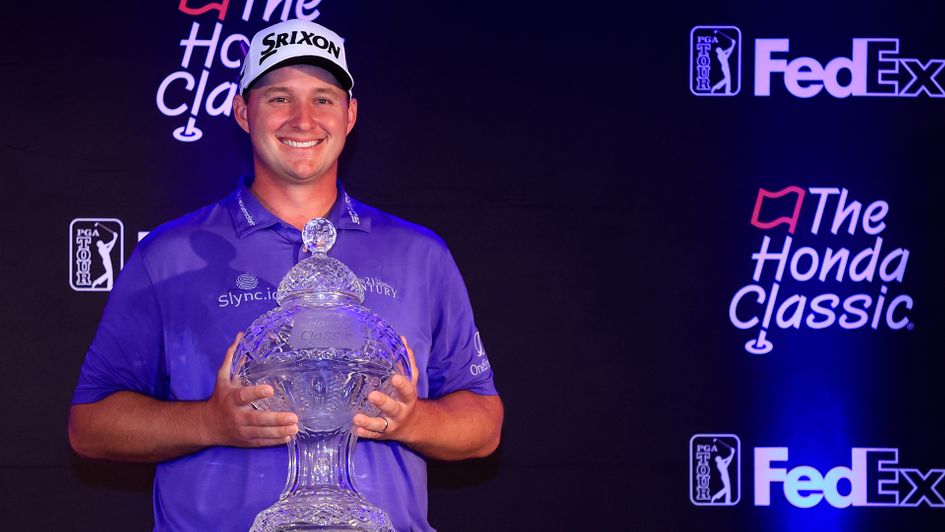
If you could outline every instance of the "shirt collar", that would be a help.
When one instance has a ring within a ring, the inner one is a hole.
[[[237,188],[228,199],[228,207],[232,216],[238,237],[243,237],[256,231],[282,223],[280,219],[266,209],[251,191],[252,176],[242,176]],[[371,224],[370,216],[365,213],[362,205],[347,195],[340,181],[336,181],[338,191],[336,199],[326,216],[338,229],[350,229],[370,232]]]

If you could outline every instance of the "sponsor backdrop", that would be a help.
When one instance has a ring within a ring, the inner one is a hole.
[[[508,409],[503,445],[485,460],[431,464],[431,522],[443,530],[578,529],[709,530],[941,530],[945,517],[941,333],[945,328],[941,141],[945,114],[945,54],[941,28],[945,7],[853,2],[761,5],[690,2],[617,10],[608,3],[413,3],[324,0],[186,0],[159,3],[89,2],[47,5],[42,16],[23,5],[5,8],[9,28],[2,102],[3,249],[5,422],[0,458],[1,512],[14,528],[143,530],[151,527],[150,466],[80,461],[67,446],[66,420],[72,388],[114,279],[143,233],[229,193],[251,165],[249,142],[230,117],[242,42],[267,23],[291,17],[314,19],[345,35],[361,113],[340,168],[350,195],[435,230],[447,240],[467,281],[486,351]],[[273,304],[252,272],[238,272],[217,306]],[[399,288],[373,278],[363,281],[373,291],[395,297]]]

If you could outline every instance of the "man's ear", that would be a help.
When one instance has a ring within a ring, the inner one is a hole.
[[[347,129],[346,134],[350,133],[353,128],[355,124],[357,119],[358,103],[357,99],[351,98],[348,103],[347,116]]]
[[[247,103],[242,95],[237,94],[234,98],[232,105],[233,115],[238,124],[245,132],[249,133],[249,125],[247,109]]]

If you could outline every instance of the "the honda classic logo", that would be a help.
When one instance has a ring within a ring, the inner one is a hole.
[[[829,328],[911,330],[914,326],[909,315],[915,304],[911,295],[901,292],[911,251],[885,239],[891,205],[881,198],[865,203],[852,198],[846,188],[789,186],[779,190],[758,189],[750,224],[763,231],[755,252],[749,255],[754,264],[751,282],[738,289],[731,299],[728,312],[731,323],[740,330],[754,330],[755,337],[747,341],[744,348],[751,354],[764,354],[773,350],[774,343],[769,336],[776,331],[787,332],[800,329],[821,330]]]
[[[180,0],[178,10],[193,21],[187,36],[173,36],[168,38],[167,45],[179,44],[183,53],[176,71],[167,75],[158,86],[154,101],[158,109],[166,117],[180,117],[176,123],[185,122],[172,131],[173,138],[181,142],[196,142],[205,134],[196,122],[203,117],[228,117],[232,111],[232,101],[238,90],[233,71],[241,68],[244,52],[240,48],[248,48],[250,41],[244,34],[230,31],[235,20],[256,24],[296,18],[307,21],[315,20],[321,13],[317,8],[321,0],[290,2],[257,2],[249,1],[240,9],[229,10],[230,1],[210,2],[195,0]],[[314,45],[321,47],[324,39],[280,34],[272,37],[269,49],[273,54],[278,47],[288,43],[310,39]],[[329,52],[335,52],[326,44]],[[224,23],[229,28],[224,32]]]

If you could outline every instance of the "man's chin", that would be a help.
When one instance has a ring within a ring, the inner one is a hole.
[[[299,185],[310,185],[318,183],[327,179],[334,180],[330,172],[320,171],[312,171],[308,172],[298,171],[287,175],[285,178],[289,183]]]

